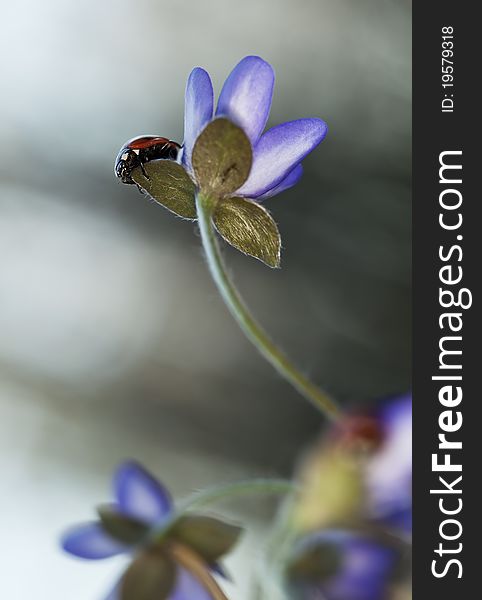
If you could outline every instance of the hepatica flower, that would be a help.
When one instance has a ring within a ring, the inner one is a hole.
[[[404,563],[410,552],[410,541],[412,504],[411,495],[412,462],[411,447],[411,395],[403,395],[385,402],[374,409],[347,416],[341,420],[325,441],[310,454],[302,465],[300,491],[292,509],[292,528],[298,540],[287,563],[286,572],[291,591],[290,598],[305,600],[385,600],[392,598],[392,588],[401,585],[400,575],[406,575],[408,564]]]
[[[241,531],[238,527],[208,516],[187,513],[177,514],[174,510],[171,498],[167,490],[139,465],[133,462],[127,462],[120,466],[114,476],[113,486],[115,499],[114,503],[100,507],[98,511],[99,517],[96,521],[80,525],[67,532],[63,538],[62,545],[65,551],[80,558],[92,560],[103,559],[122,554],[132,555],[132,561],[112,593],[108,596],[108,600],[217,600],[226,598],[213,577],[213,572],[222,572],[218,562],[236,543]]]
[[[228,77],[222,89],[215,110],[213,87],[208,73],[201,68],[195,68],[188,79],[185,98],[184,141],[179,164],[173,161],[163,160],[145,163],[146,178],[139,168],[131,174],[136,183],[157,201],[184,218],[197,219],[200,209],[207,211],[218,233],[229,243],[239,250],[260,260],[272,267],[279,267],[281,242],[276,224],[262,204],[263,201],[295,185],[302,175],[302,160],[326,137],[327,125],[319,118],[307,118],[284,123],[265,131],[272,100],[275,76],[272,67],[258,56],[247,56],[237,65]]]
[[[377,406],[362,413],[348,415],[341,419],[325,443],[315,450],[307,461],[301,474],[305,480],[304,492],[301,496],[298,509],[300,521],[312,526],[328,523],[332,520],[362,518],[373,520],[405,537],[411,533],[412,519],[412,405],[411,394],[406,394],[385,401]]]

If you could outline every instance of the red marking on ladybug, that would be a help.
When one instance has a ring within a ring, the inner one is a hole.
[[[176,160],[181,147],[179,144],[166,138],[152,135],[153,136],[140,136],[127,141],[120,150],[117,156],[114,168],[115,174],[124,184],[136,184],[132,178],[131,173],[137,167],[141,168],[143,175],[148,179],[147,173],[143,165],[154,160],[163,159]]]

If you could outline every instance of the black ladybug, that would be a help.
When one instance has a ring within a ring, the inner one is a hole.
[[[148,177],[144,168],[144,164],[153,160],[162,159],[176,160],[181,146],[175,142],[163,137],[150,135],[152,136],[140,136],[132,139],[125,144],[119,152],[115,162],[115,174],[124,184],[136,184],[131,176],[132,170],[140,166],[145,177]]]

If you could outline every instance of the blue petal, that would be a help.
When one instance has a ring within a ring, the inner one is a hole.
[[[114,476],[114,491],[121,511],[125,514],[138,519],[147,524],[157,523],[165,519],[172,509],[172,502],[169,492],[157,480],[140,465],[130,460],[120,466]]]
[[[389,510],[388,510],[383,514],[377,516],[385,523],[392,527],[400,530],[408,536],[412,533],[412,526],[413,522],[412,515],[412,508],[411,497],[404,504],[402,499],[402,501],[398,507],[394,504],[391,505]]]
[[[279,184],[324,138],[327,132],[327,126],[321,119],[302,119],[285,123],[268,130],[260,139],[253,152],[253,164],[249,178],[236,193],[248,197],[255,198],[264,194]]]
[[[301,164],[298,164],[280,183],[260,196],[255,199],[259,201],[267,199],[272,197],[294,186],[300,179],[303,173],[303,168]]]
[[[412,414],[412,394],[405,394],[400,396],[394,397],[384,404],[379,411],[381,419],[389,435],[395,430],[403,426],[407,426],[408,422],[411,426]]]
[[[184,134],[182,161],[188,170],[192,170],[191,160],[192,152],[196,139],[207,124],[213,118],[214,96],[213,87],[209,74],[200,67],[193,69],[189,77],[186,88],[185,97]]]
[[[369,502],[372,516],[393,526],[401,528],[406,533],[410,533],[411,529],[412,483],[412,407],[411,396],[407,395],[395,399],[383,405],[377,416],[384,430],[385,438],[382,446],[367,465],[367,484],[369,495]]]
[[[108,558],[126,552],[129,547],[111,538],[105,533],[100,525],[92,522],[75,527],[64,535],[61,544],[63,549],[67,552],[75,556],[85,559],[94,560]]]
[[[386,598],[395,561],[394,553],[374,543],[360,541],[351,545],[345,552],[343,570],[335,580],[328,582],[325,591],[326,599],[341,600],[382,600]]]
[[[222,89],[218,102],[217,115],[227,117],[243,128],[253,145],[257,142],[266,125],[270,111],[275,79],[273,68],[264,60],[256,56],[247,56],[238,63],[226,80]]]
[[[209,566],[211,571],[215,574],[219,576],[228,581],[233,581],[232,577],[227,571],[224,566],[219,563],[215,563],[210,565]]]
[[[168,600],[213,600],[212,596],[201,584],[195,577],[186,570],[179,567],[177,579],[174,591],[169,596]]]

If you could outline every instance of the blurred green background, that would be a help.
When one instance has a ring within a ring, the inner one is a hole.
[[[275,66],[277,82],[270,124],[315,115],[329,124],[329,136],[305,162],[305,176],[299,186],[267,203],[283,234],[283,270],[274,271],[227,248],[226,257],[245,298],[273,336],[307,373],[345,403],[357,402],[410,388],[410,255],[411,3],[407,0],[244,0],[167,1],[161,0],[43,0],[0,1],[0,149],[0,428],[2,563],[2,596],[11,600],[98,600],[107,589],[123,560],[86,567],[61,555],[56,538],[66,524],[90,517],[89,507],[108,498],[108,482],[113,466],[126,457],[137,457],[181,495],[199,486],[248,476],[289,474],[298,454],[320,431],[321,418],[259,358],[228,315],[207,275],[195,226],[178,219],[113,178],[113,159],[124,140],[142,133],[155,133],[182,142],[184,85],[191,68],[200,64],[210,72],[218,92],[230,69],[246,54],[259,54]],[[232,564],[240,585],[231,598],[246,600],[249,539]],[[240,509],[261,515],[255,502]]]

